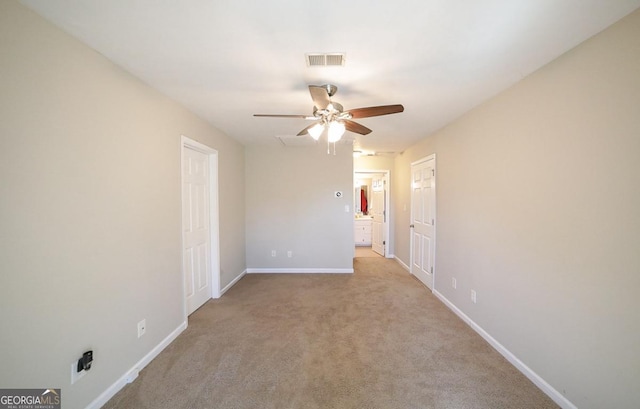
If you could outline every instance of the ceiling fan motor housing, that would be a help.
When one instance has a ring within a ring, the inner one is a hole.
[[[337,86],[336,86],[332,84],[325,84],[321,86],[326,89],[328,95],[331,97],[336,93],[338,89]]]

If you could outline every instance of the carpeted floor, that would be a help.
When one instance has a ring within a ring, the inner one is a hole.
[[[247,275],[220,299],[210,301],[190,316],[188,329],[143,370],[135,381],[123,389],[106,404],[105,408],[193,409],[212,408],[489,408],[558,408],[554,403],[394,261],[381,258],[357,258],[354,263],[356,272],[352,275],[281,274]]]

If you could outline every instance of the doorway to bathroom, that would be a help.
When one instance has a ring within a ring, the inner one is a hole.
[[[354,175],[354,245],[354,257],[387,257],[389,253],[389,223],[388,219],[389,197],[389,170],[374,171],[370,170],[364,171],[355,170]]]

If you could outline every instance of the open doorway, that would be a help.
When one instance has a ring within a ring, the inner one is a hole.
[[[355,170],[354,175],[354,242],[354,257],[387,257],[389,253],[389,223],[388,219],[389,197],[389,170]]]

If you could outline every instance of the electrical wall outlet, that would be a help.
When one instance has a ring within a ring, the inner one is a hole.
[[[271,257],[276,257],[276,250],[272,250],[271,253]]]
[[[287,253],[287,257],[290,258],[292,257],[292,252],[290,249]]]
[[[137,326],[138,332],[138,338],[142,337],[145,334],[146,330],[146,319],[144,319],[140,321]]]
[[[471,290],[471,301],[475,304],[477,300],[477,295],[475,290]]]
[[[453,289],[456,289],[457,287],[457,280],[454,278],[452,278],[452,284],[451,284]]]

